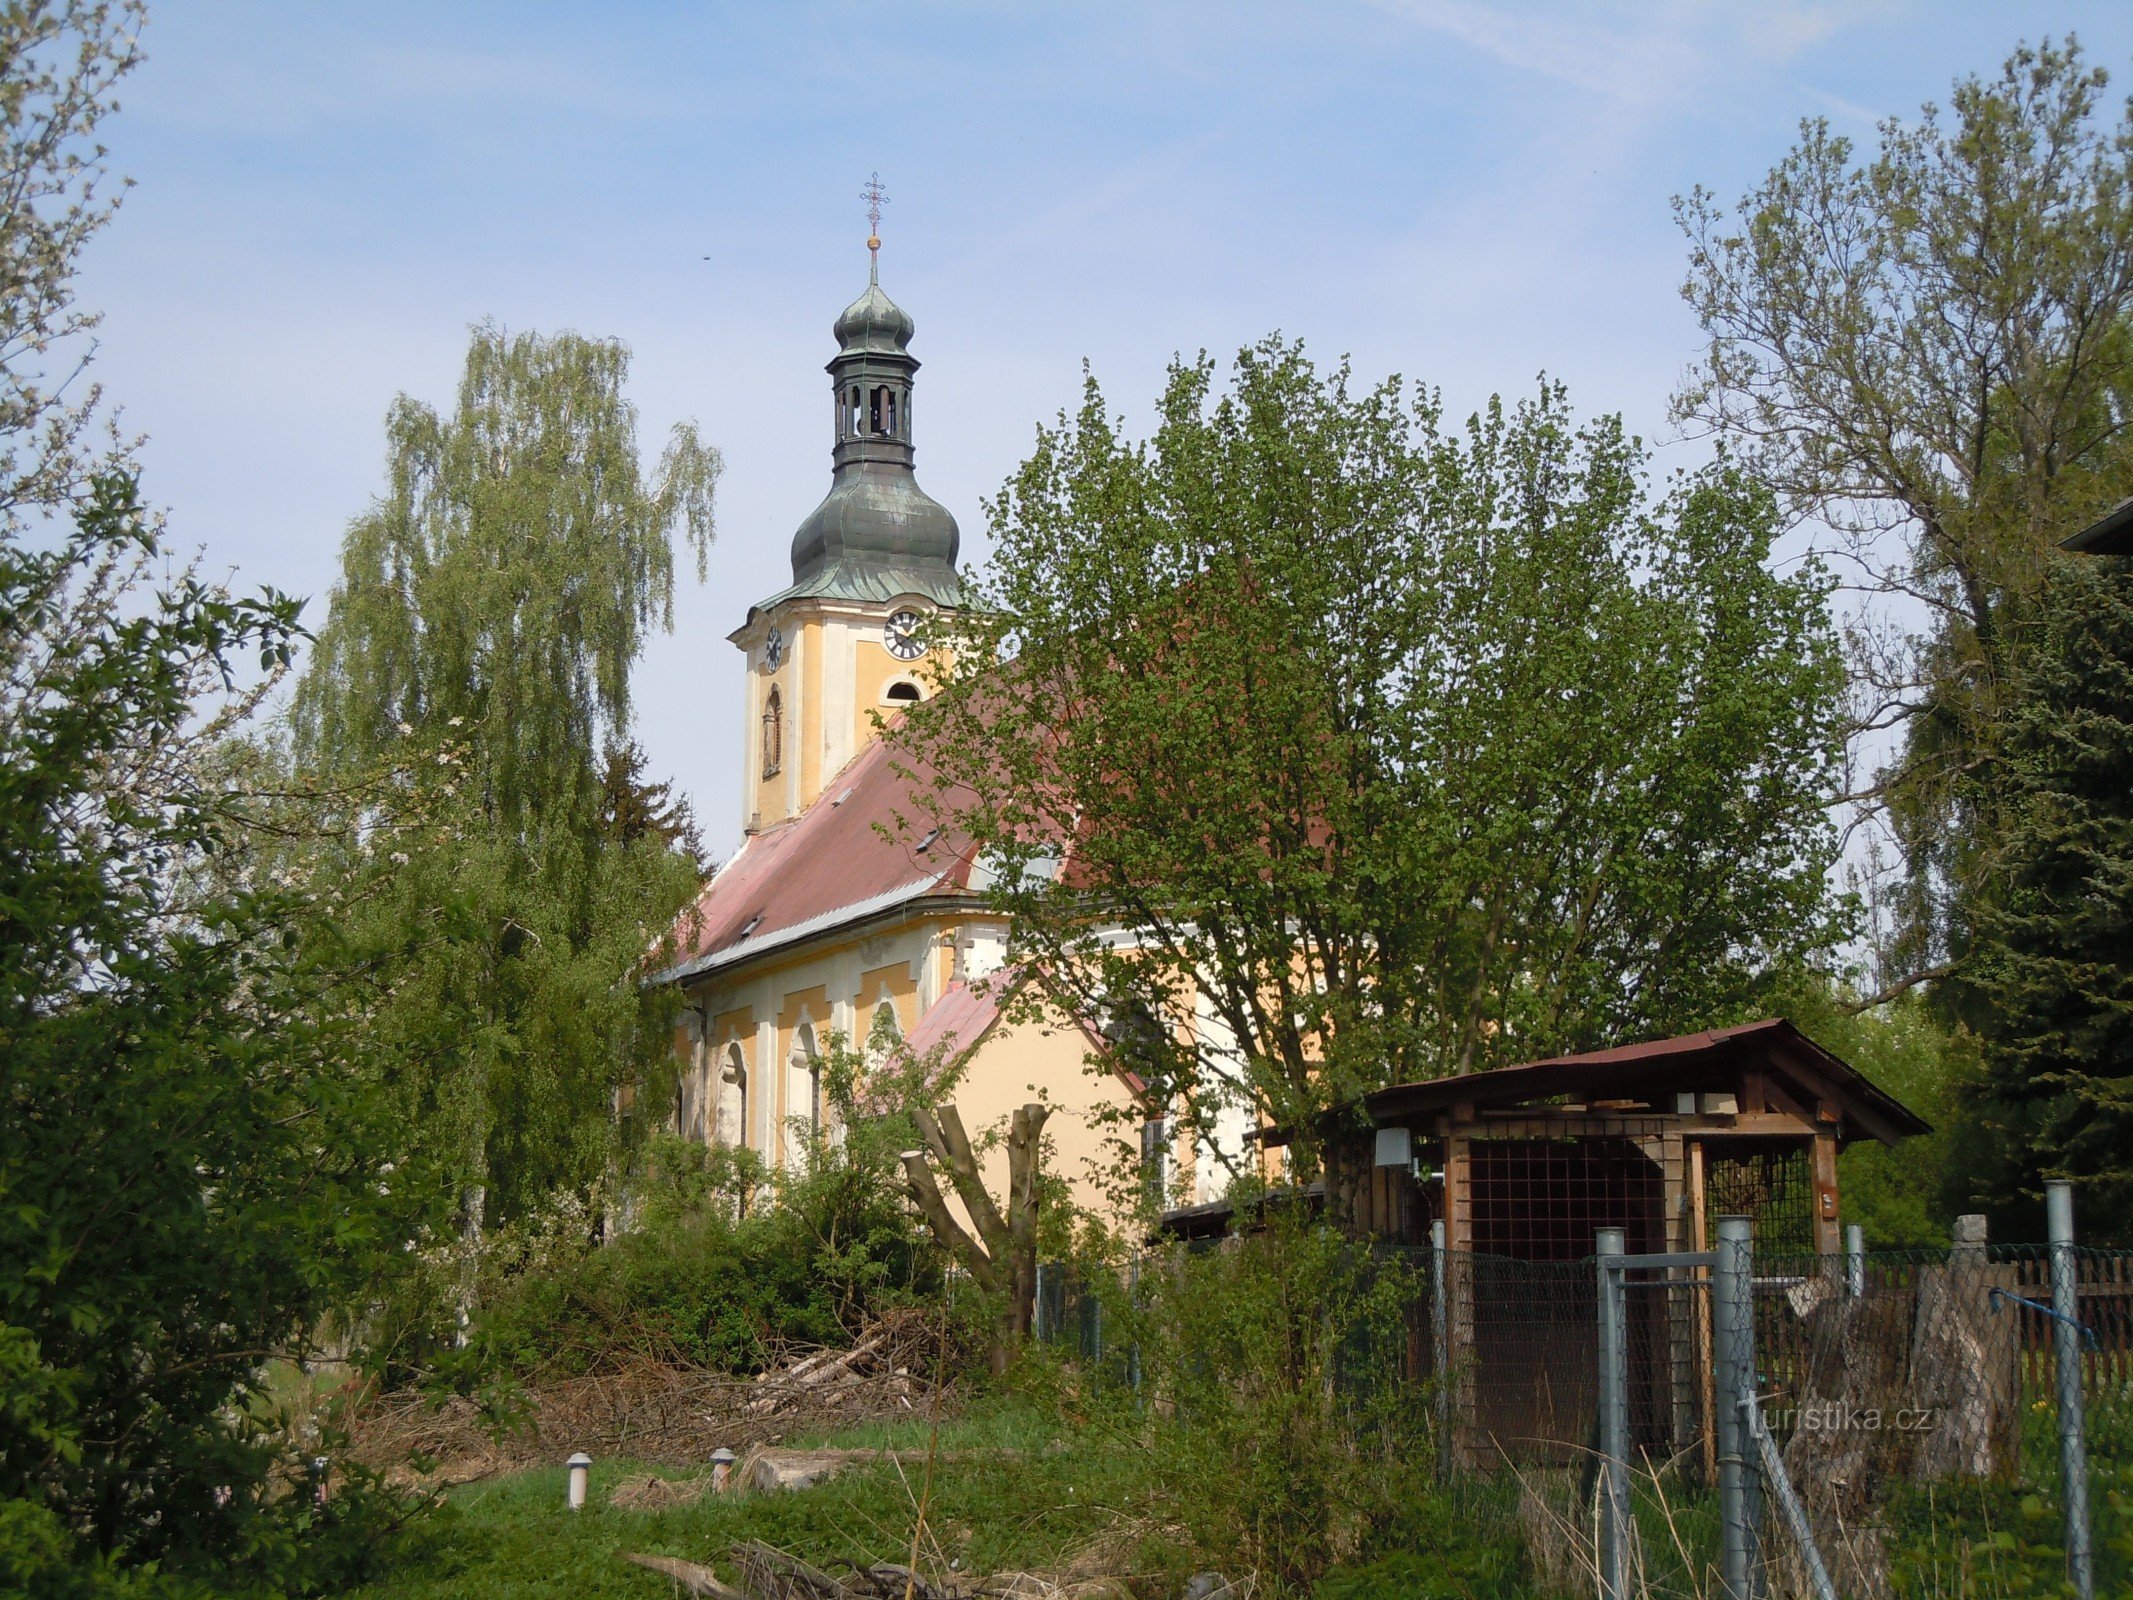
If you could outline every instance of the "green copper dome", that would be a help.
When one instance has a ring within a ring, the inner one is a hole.
[[[867,290],[837,317],[833,332],[844,352],[903,353],[915,331],[914,320],[881,290],[877,282],[870,281]]]
[[[960,604],[961,587],[956,568],[960,533],[954,517],[915,482],[910,399],[918,362],[907,350],[916,325],[881,289],[871,272],[867,290],[836,319],[839,352],[828,364],[835,402],[832,485],[824,500],[801,522],[792,542],[793,585],[761,603],[764,608],[790,598],[815,596],[882,603],[904,595],[919,595],[945,607]]]

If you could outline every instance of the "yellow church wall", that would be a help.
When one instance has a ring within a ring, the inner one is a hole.
[[[853,1020],[852,1043],[859,1048],[865,1045],[871,1032],[874,1012],[885,998],[893,1008],[899,1033],[907,1036],[918,1021],[916,999],[919,983],[912,975],[909,962],[905,960],[861,972],[855,999],[856,1014]]]
[[[798,757],[797,792],[793,800],[792,815],[801,812],[820,794],[824,776],[824,736],[823,699],[829,652],[824,626],[819,619],[809,618],[795,622],[795,667],[801,679],[799,724],[796,751]]]
[[[1225,1105],[1213,1112],[1208,1125],[1194,1132],[1179,1125],[1182,1102],[1161,1108],[1170,1121],[1168,1203],[1191,1204],[1221,1199],[1237,1176],[1251,1174],[1270,1179],[1281,1176],[1280,1154],[1259,1148],[1250,1137],[1266,1120],[1248,1105]],[[1156,1019],[1179,1048],[1195,1053],[1203,1062],[1236,1056],[1236,1039],[1209,996],[1187,980],[1179,979],[1156,1008]],[[1262,998],[1270,1011],[1283,1003],[1271,986]],[[1293,962],[1300,980],[1305,978],[1300,954]],[[1210,1071],[1202,1086],[1211,1084],[1215,1075]]]
[[[903,602],[867,604],[804,598],[757,617],[731,637],[746,655],[748,721],[741,796],[750,828],[768,828],[799,814],[821,794],[846,764],[876,736],[875,716],[893,714],[902,704],[884,698],[892,683],[909,680],[925,694],[924,668],[932,657],[908,663],[893,657],[882,642],[883,623]],[[767,772],[763,758],[764,717],[773,689],[778,693],[783,718],[779,771]],[[785,655],[776,673],[768,672],[763,646],[773,625],[785,640]]]
[[[754,1009],[740,1006],[714,1014],[707,1036],[704,1095],[707,1108],[704,1136],[708,1140],[750,1146],[747,1131],[748,1116],[763,1080],[758,1061],[760,1053]],[[741,1086],[727,1085],[723,1079],[731,1051],[738,1049],[744,1081]],[[730,1115],[739,1126],[721,1125],[720,1117]]]
[[[1137,1160],[1140,1112],[1126,1086],[1114,1073],[1088,1071],[1089,1039],[1079,1028],[1000,1021],[966,1057],[960,1078],[949,1097],[975,1143],[994,1130],[1001,1136],[981,1158],[987,1191],[1000,1201],[1007,1193],[1008,1165],[1004,1136],[1015,1108],[1038,1099],[1052,1108],[1045,1127],[1053,1173],[1066,1180],[1076,1209],[1110,1219],[1112,1210],[1107,1180],[1122,1154]],[[1124,1114],[1123,1120],[1105,1121],[1105,1113]],[[969,1220],[951,1194],[960,1221]]]
[[[794,776],[794,755],[800,699],[793,659],[793,647],[789,642],[786,657],[776,673],[765,672],[758,666],[750,669],[749,721],[743,736],[749,741],[744,768],[757,779],[748,806],[748,821],[763,827],[782,819],[788,811],[788,792]],[[779,766],[775,772],[764,769],[765,719],[773,691],[779,695],[782,725]]]

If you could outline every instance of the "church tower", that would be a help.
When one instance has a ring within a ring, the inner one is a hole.
[[[802,521],[792,540],[792,585],[752,607],[744,625],[729,637],[748,659],[747,717],[744,729],[743,815],[750,833],[798,816],[873,733],[871,713],[887,714],[927,693],[919,670],[929,647],[929,618],[961,603],[956,564],[960,533],[952,515],[918,486],[914,472],[912,381],[920,363],[908,351],[915,324],[879,287],[877,234],[871,237],[868,288],[835,321],[838,352],[827,365],[833,396],[832,484],[824,500]]]

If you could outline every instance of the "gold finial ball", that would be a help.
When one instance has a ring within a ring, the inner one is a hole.
[[[881,241],[878,235],[870,234],[866,242],[867,246],[870,250],[878,250],[880,246]]]

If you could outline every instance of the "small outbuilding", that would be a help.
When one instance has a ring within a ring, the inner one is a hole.
[[[1391,1244],[1427,1245],[1433,1221],[1445,1222],[1448,1248],[1527,1261],[1573,1261],[1591,1254],[1596,1229],[1621,1227],[1631,1253],[1708,1249],[1711,1218],[1727,1213],[1753,1216],[1762,1253],[1834,1255],[1840,1250],[1837,1153],[1859,1137],[1889,1144],[1930,1130],[1927,1123],[1783,1018],[1464,1075],[1393,1085],[1364,1097],[1327,1163],[1354,1187],[1337,1209],[1369,1236]],[[1263,1136],[1270,1146],[1289,1142],[1284,1129]]]
[[[1862,1137],[1890,1145],[1930,1129],[1919,1117],[1783,1018],[1465,1075],[1386,1087],[1330,1120],[1327,1168],[1342,1187],[1331,1209],[1376,1243],[1398,1249],[1430,1245],[1434,1222],[1445,1226],[1444,1328],[1418,1307],[1412,1365],[1418,1375],[1440,1369],[1448,1376],[1460,1450],[1472,1458],[1578,1459],[1593,1412],[1593,1254],[1597,1229],[1620,1228],[1632,1255],[1709,1250],[1719,1215],[1754,1218],[1760,1299],[1790,1316],[1825,1291],[1841,1250],[1838,1152]],[[1644,1446],[1709,1452],[1710,1354],[1701,1272],[1672,1270],[1632,1307],[1632,1428]],[[1200,1208],[1171,1220],[1174,1234],[1207,1231]],[[1263,1135],[1270,1146],[1289,1142],[1284,1129]]]

